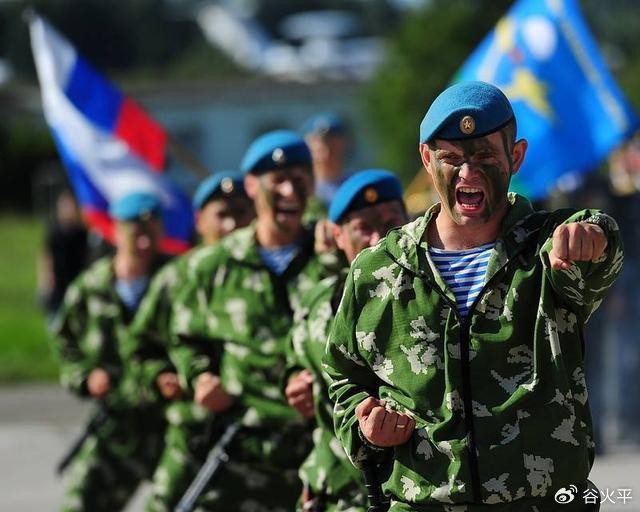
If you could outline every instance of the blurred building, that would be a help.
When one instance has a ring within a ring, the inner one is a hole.
[[[237,167],[248,145],[260,133],[277,128],[299,130],[304,120],[318,111],[335,111],[346,120],[351,143],[347,163],[347,171],[377,165],[377,155],[372,132],[364,118],[359,98],[363,85],[356,81],[320,81],[306,84],[294,82],[276,82],[266,79],[254,79],[211,84],[207,83],[173,84],[153,84],[126,90],[156,119],[163,124],[172,138],[202,165],[200,172]],[[16,88],[3,94],[3,105],[17,116],[27,116],[40,122],[43,130],[47,130],[41,109],[39,91],[35,88]],[[188,190],[195,186],[199,178],[197,166],[185,165],[186,160],[173,151],[169,156],[169,173]],[[49,175],[55,171],[55,166],[47,165],[33,173],[34,204],[47,193],[43,188],[53,182],[58,183],[60,179]]]
[[[372,133],[369,129],[360,106],[359,95],[362,85],[357,82],[332,82],[324,81],[307,84],[293,83],[277,83],[267,80],[252,80],[229,84],[161,88],[157,87],[146,91],[132,92],[167,129],[169,133],[173,136],[209,169],[233,168],[237,167],[247,147],[256,136],[266,131],[278,128],[299,130],[304,120],[316,112],[330,110],[338,113],[347,121],[349,134],[353,142],[347,163],[348,170],[375,165],[377,158]]]

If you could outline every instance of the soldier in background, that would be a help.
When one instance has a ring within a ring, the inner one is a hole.
[[[305,417],[315,417],[316,428],[313,434],[314,447],[302,465],[299,474],[307,492],[302,502],[303,510],[322,510],[328,512],[356,512],[366,510],[366,492],[360,471],[351,464],[334,433],[333,424],[333,405],[328,396],[328,380],[322,366],[330,325],[342,295],[348,267],[337,275],[326,278],[304,296],[299,318],[292,332],[292,344],[288,371],[291,375],[285,391],[289,404]],[[335,240],[350,264],[362,249],[375,246],[389,230],[407,222],[407,216],[403,202],[402,187],[397,177],[389,171],[375,169],[356,172],[339,187],[330,206],[329,215]]]
[[[310,149],[313,161],[313,170],[315,181],[315,197],[318,198],[325,210],[328,208],[338,188],[346,178],[345,167],[345,162],[349,145],[349,141],[345,123],[341,117],[331,112],[324,112],[314,115],[305,121],[302,128],[305,140]]]
[[[204,249],[212,246],[234,230],[248,225],[254,217],[253,204],[245,194],[242,173],[231,171],[222,171],[212,175],[201,183],[194,194],[193,203],[196,230],[202,244],[165,265],[153,279],[131,327],[133,364],[137,366],[143,388],[148,390],[150,401],[167,401],[166,414],[167,426],[164,449],[152,480],[152,492],[146,507],[149,512],[172,510],[178,502],[206,458],[207,452],[217,436],[213,428],[214,418],[206,409],[193,402],[193,396],[187,393],[188,385],[180,383],[175,369],[169,358],[171,337],[170,327],[174,312],[175,300],[191,269],[197,262]]]
[[[316,211],[318,217],[324,216],[340,184],[346,179],[345,162],[349,145],[349,139],[347,135],[347,128],[342,118],[333,112],[322,112],[312,116],[303,123],[302,128],[304,139],[309,147],[313,161],[313,175],[315,179],[314,198],[320,203],[312,205]]]
[[[152,276],[163,262],[157,249],[162,229],[160,218],[161,204],[158,198],[146,193],[132,193],[115,202],[109,211],[115,223],[115,255],[101,258],[80,275],[67,290],[63,304],[54,323],[53,330],[57,337],[54,347],[59,357],[62,384],[73,393],[96,401],[106,413],[105,419],[84,442],[71,467],[63,509],[67,512],[111,512],[122,510],[142,480],[151,476],[161,450],[165,424],[161,407],[143,404],[136,380],[132,378],[127,359],[128,328]]]
[[[301,223],[308,199],[314,190],[310,151],[301,137],[290,131],[274,131],[261,136],[250,145],[241,164],[246,192],[255,204],[257,220],[251,226],[235,231],[215,246],[204,250],[188,276],[186,284],[180,295],[174,322],[174,330],[180,341],[174,345],[172,357],[180,373],[181,380],[194,395],[195,402],[224,417],[232,416],[244,426],[229,447],[229,459],[199,502],[199,510],[252,510],[262,512],[289,511],[293,509],[301,491],[296,472],[310,447],[307,423],[286,403],[281,382],[286,364],[285,354],[294,313],[299,306],[301,295],[327,274],[314,252],[313,229]],[[223,345],[224,349],[218,372],[216,359]]]
[[[336,270],[340,268],[344,263],[336,247],[332,236],[330,223],[326,219],[327,210],[338,188],[347,177],[345,170],[345,162],[349,146],[349,139],[345,122],[341,117],[332,112],[322,112],[312,116],[303,123],[301,130],[312,155],[314,179],[315,179],[314,194],[309,200],[305,214],[305,220],[316,221],[315,238],[315,249],[317,253],[322,255],[323,264]]]

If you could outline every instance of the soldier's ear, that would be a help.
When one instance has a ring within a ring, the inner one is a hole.
[[[429,151],[429,147],[428,144],[422,143],[419,146],[419,151],[423,165],[428,173],[431,174],[430,167],[431,155]]]
[[[333,237],[336,243],[336,245],[340,250],[344,251],[345,243],[344,237],[345,235],[344,230],[340,224],[331,223],[331,228]]]
[[[519,139],[514,145],[512,153],[512,160],[513,164],[512,169],[512,175],[517,173],[521,166],[524,160],[525,155],[528,147],[528,142],[524,139]]]

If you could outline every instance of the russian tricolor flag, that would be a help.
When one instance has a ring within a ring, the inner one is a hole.
[[[41,89],[44,113],[61,157],[89,225],[107,239],[112,241],[113,227],[108,212],[109,204],[126,194],[137,191],[151,192],[162,199],[164,209],[163,218],[165,235],[161,247],[164,252],[176,254],[189,248],[193,231],[193,216],[189,197],[162,172],[165,162],[168,136],[165,130],[145,113],[133,100],[125,96],[77,52],[74,47],[45,20],[34,13],[29,21],[32,47]]]

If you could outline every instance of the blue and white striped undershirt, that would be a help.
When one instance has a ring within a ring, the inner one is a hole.
[[[464,318],[468,315],[469,309],[480,292],[483,286],[489,259],[495,243],[490,243],[472,249],[455,251],[445,250],[429,247],[429,253],[440,274],[455,296],[458,310]]]
[[[299,245],[295,243],[270,249],[259,247],[258,250],[260,256],[265,265],[275,274],[280,275],[284,273],[299,251]]]

